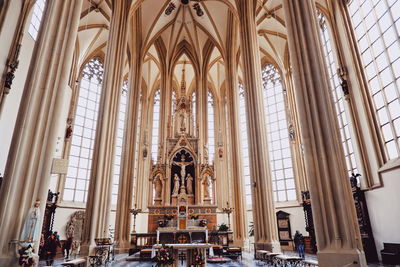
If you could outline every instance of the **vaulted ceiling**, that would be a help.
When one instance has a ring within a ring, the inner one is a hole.
[[[236,25],[234,30],[238,31],[238,19],[235,0],[192,0],[186,5],[180,0],[132,0],[131,15],[136,14],[140,19],[141,42],[145,57],[145,65],[143,69],[143,79],[150,90],[160,79],[160,67],[163,61],[172,62],[173,57],[178,57],[175,61],[176,66],[172,66],[175,81],[180,84],[183,63],[186,67],[186,83],[189,88],[195,78],[195,67],[186,53],[178,50],[183,44],[196,60],[195,64],[201,65],[205,59],[204,54],[206,44],[211,42],[214,47],[208,60],[209,66],[207,76],[217,94],[225,80],[225,72],[224,68],[227,50],[231,46],[240,48],[239,33],[233,39],[229,27]],[[288,67],[287,35],[282,0],[258,0],[258,6],[256,10],[256,19],[261,57],[263,62],[274,62],[283,70]],[[106,52],[106,48],[112,7],[111,0],[85,0],[82,11],[78,37],[79,64],[83,63],[94,54]],[[160,61],[155,44],[156,40],[163,43],[165,50],[164,58]],[[327,6],[330,0],[317,0],[321,6]],[[241,67],[239,61],[239,76],[241,76]],[[203,14],[198,14],[199,8]],[[196,4],[199,6],[196,10]]]

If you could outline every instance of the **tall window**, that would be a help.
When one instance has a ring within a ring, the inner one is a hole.
[[[296,200],[296,193],[291,150],[290,145],[288,126],[286,115],[286,110],[283,87],[281,82],[281,78],[278,70],[272,65],[270,64],[262,69],[262,74],[264,94],[265,113],[266,117],[268,137],[270,162],[274,200],[278,202]]]
[[[382,133],[387,153],[388,159],[393,159],[400,156],[400,58],[400,0],[354,0],[349,3],[348,8],[354,30],[369,86],[369,92],[373,101],[374,107]]]
[[[142,95],[140,95],[139,105],[138,109],[137,120],[136,134],[135,141],[135,154],[134,173],[134,188],[133,192],[136,192],[136,185],[138,173],[139,153],[141,128],[142,122],[141,123],[142,107]]]
[[[116,143],[116,148],[114,162],[114,172],[112,192],[112,203],[113,205],[117,204],[118,194],[118,189],[120,176],[120,172],[122,160],[122,148],[124,135],[125,123],[126,108],[127,104],[127,98],[128,82],[129,81],[125,80],[121,89],[120,105],[119,107],[117,132]]]
[[[338,119],[338,123],[344,154],[345,154],[346,164],[349,175],[352,173],[358,173],[354,151],[349,128],[348,118],[345,111],[345,102],[343,97],[343,93],[337,73],[338,66],[336,65],[333,49],[334,44],[333,43],[329,33],[327,21],[323,13],[317,10],[320,29],[320,33],[322,42],[323,49],[325,57],[325,62],[327,66],[332,91],[331,91],[333,100],[335,105],[336,114]]]
[[[46,3],[46,0],[37,0],[34,5],[33,8],[32,18],[31,19],[28,31],[32,38],[36,41],[37,37],[44,11]]]
[[[174,89],[172,92],[172,100],[171,107],[172,105],[171,110],[173,114],[175,110],[176,108],[176,106],[177,102],[176,104],[177,99],[176,92]]]
[[[214,158],[215,150],[215,120],[214,105],[215,105],[213,96],[211,92],[208,92],[207,110],[208,114],[207,112],[208,120],[207,118],[208,124],[208,140],[209,160],[211,162],[213,162]]]
[[[193,132],[195,136],[197,133],[196,129],[196,125],[197,121],[196,122],[197,117],[196,102],[196,92],[193,92],[191,96],[192,111],[193,121],[193,129],[194,127]]]
[[[252,202],[252,195],[251,188],[250,173],[249,150],[248,144],[247,123],[246,113],[245,98],[245,93],[243,85],[239,83],[239,112],[240,134],[241,142],[243,171],[245,188],[246,204],[251,206]]]
[[[153,117],[152,137],[152,147],[151,151],[152,155],[152,161],[157,162],[158,151],[159,131],[160,108],[160,89],[158,89],[155,94],[154,98]]]
[[[103,65],[99,58],[94,58],[86,64],[82,72],[76,112],[69,158],[69,165],[65,183],[63,199],[69,201],[85,202],[87,198],[87,194],[89,183],[94,143],[100,98],[102,85],[103,69]]]

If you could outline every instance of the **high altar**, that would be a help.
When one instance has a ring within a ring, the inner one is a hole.
[[[201,162],[199,155],[199,140],[195,135],[194,118],[191,101],[187,98],[183,72],[183,76],[180,96],[175,100],[171,126],[172,136],[166,140],[167,150],[167,156],[165,162],[158,162],[153,164],[151,173],[149,178],[152,185],[152,205],[148,206],[149,212],[148,229],[149,233],[157,232],[157,244],[168,244],[180,250],[186,250],[188,256],[196,249],[205,253],[205,249],[209,247],[208,240],[208,231],[215,230],[216,222],[215,187],[214,165]]]

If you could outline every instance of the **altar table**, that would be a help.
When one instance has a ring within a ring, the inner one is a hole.
[[[183,251],[182,250],[186,251],[186,266],[189,267],[191,266],[193,258],[193,254],[192,254],[194,250],[200,250],[201,253],[204,258],[204,262],[206,262],[201,266],[206,266],[207,258],[206,260],[207,256],[206,249],[210,249],[210,257],[211,256],[213,256],[212,249],[211,249],[213,245],[208,243],[186,243],[182,244],[163,244],[167,247],[172,247],[174,253],[174,257],[175,261],[174,262],[173,267],[177,267],[179,266],[179,262],[178,257],[179,251]],[[155,244],[157,245],[153,245],[152,258],[156,256],[156,250],[160,249],[164,246],[159,244]]]

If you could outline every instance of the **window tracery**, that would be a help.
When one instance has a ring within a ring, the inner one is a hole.
[[[345,109],[344,93],[337,73],[338,65],[336,62],[333,49],[334,45],[329,32],[327,19],[321,11],[317,10],[321,38],[324,55],[329,76],[329,80],[331,85],[331,94],[335,107],[343,150],[346,162],[347,170],[350,178],[352,173],[358,173],[357,165],[354,150],[352,139],[350,133],[349,117]]]
[[[348,10],[357,42],[359,51],[369,86],[369,94],[373,103],[373,107],[381,132],[388,160],[400,157],[400,37],[400,0],[351,0],[348,5]]]
[[[273,194],[275,202],[281,202],[295,200],[297,199],[293,167],[293,160],[290,145],[290,141],[286,110],[284,90],[281,80],[281,77],[278,69],[271,64],[267,64],[262,70],[262,77],[264,93],[264,100],[269,152],[269,161],[271,172]]]
[[[127,102],[128,90],[128,80],[125,80],[121,89],[120,103],[118,117],[117,133],[116,140],[116,145],[114,161],[114,171],[112,191],[112,204],[115,205],[117,204],[119,183],[122,160],[122,150],[124,134]]]
[[[208,142],[209,162],[213,162],[215,155],[215,111],[214,109],[215,105],[214,98],[211,92],[209,90],[208,94],[207,103],[208,114],[207,112],[208,118]]]
[[[100,58],[92,58],[85,66],[82,72],[76,110],[71,144],[69,158],[69,164],[64,187],[63,199],[67,201],[86,202],[89,184],[94,143],[96,132],[97,120],[102,84],[103,64]]]
[[[152,158],[153,162],[157,162],[158,150],[159,134],[159,130],[160,110],[160,103],[161,97],[160,95],[161,93],[159,88],[154,95],[153,117],[152,138],[151,150]]]
[[[36,41],[39,30],[43,16],[44,11],[46,3],[46,0],[36,0],[36,1],[33,7],[33,11],[29,27],[28,32],[33,39],[34,40]]]

